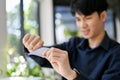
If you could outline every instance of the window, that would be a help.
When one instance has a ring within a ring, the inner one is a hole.
[[[11,0],[6,0],[6,4],[7,18],[7,26],[8,36],[7,34],[8,40],[8,52],[10,55],[18,53],[20,53],[19,48],[20,50],[20,45],[19,47],[20,43],[21,34],[20,27],[20,9],[19,11],[20,7],[20,0],[16,1],[17,0],[13,0],[9,1]]]
[[[23,0],[24,6],[23,4],[24,8],[23,6],[24,10],[24,27],[25,33],[36,34],[36,35],[40,33],[39,30],[40,32],[39,27],[40,29],[39,20],[39,2],[36,0]]]
[[[115,20],[114,16],[115,17],[112,10],[109,9],[107,12],[107,19],[105,25],[105,29],[108,34],[110,38],[115,40],[116,38],[116,28],[114,18]]]
[[[55,6],[54,11],[55,9],[55,29],[56,43],[61,43],[69,39],[70,37],[75,36],[79,36],[79,31],[78,33],[77,28],[75,22],[75,16],[74,18],[70,12],[70,7],[68,6]]]
[[[54,26],[55,30],[54,28],[55,34],[55,39],[56,43],[61,43],[69,39],[70,37],[75,36],[81,36],[80,32],[76,30],[78,29],[77,28],[75,22],[75,18],[71,15],[70,8],[70,4],[68,0],[65,0],[65,1],[63,4],[62,1],[58,0],[58,1],[55,0],[54,3],[55,8],[54,6],[54,13],[55,19],[54,23],[55,21],[55,28]],[[105,24],[105,29],[109,36],[111,38],[115,40],[116,38],[116,30],[115,19],[114,21],[115,17],[112,10],[110,9],[109,8],[108,13],[107,20]]]
[[[8,36],[8,53],[10,54],[14,54],[18,53],[23,55],[24,56],[22,41],[22,39],[25,33],[27,33],[39,35],[40,31],[39,33],[40,29],[39,20],[39,1],[35,0],[17,0],[19,1],[13,0],[6,0],[6,6],[7,16],[7,20]]]
[[[34,35],[39,35],[40,28],[39,23],[40,22],[39,19],[39,1],[37,0],[16,0],[18,1],[14,0],[6,0],[6,4],[7,18],[7,29],[8,35],[7,33],[7,38],[8,44],[7,42],[8,49],[7,49],[9,57],[9,62],[7,66],[7,72],[8,76],[22,76],[26,77],[31,75],[36,76],[42,76],[43,74],[39,72],[40,68],[39,66],[32,62],[29,66],[28,66],[27,62],[25,60],[26,58],[24,50],[24,46],[22,44],[22,39],[25,33],[36,34]],[[31,70],[34,73],[30,73]],[[29,63],[30,59],[28,62]]]

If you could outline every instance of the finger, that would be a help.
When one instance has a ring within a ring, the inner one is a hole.
[[[62,55],[61,54],[57,52],[53,52],[53,51],[49,49],[44,55],[46,59],[50,62],[51,62],[51,60],[53,57],[62,58]]]
[[[31,34],[27,34],[23,37],[22,41],[24,45],[25,41],[26,43],[28,39],[29,41],[30,35]]]
[[[52,51],[58,53],[62,53],[60,54],[65,53],[65,51],[57,48],[52,47],[51,50]]]
[[[63,57],[68,56],[67,53],[67,51],[61,50],[56,48],[52,48],[50,49],[51,53],[52,56],[56,56]]]
[[[39,36],[35,36],[35,37],[30,44],[31,46],[35,46],[39,41],[41,41],[40,37]]]
[[[50,60],[51,63],[57,63],[61,62],[61,58],[57,56],[52,56]]]
[[[43,41],[39,41],[36,45],[34,45],[32,49],[35,50],[43,46],[44,42]]]
[[[33,48],[33,46],[29,44],[32,42],[32,38],[33,40],[35,36],[33,35],[31,35],[29,39],[25,44],[25,46],[30,52]]]
[[[45,51],[43,55],[47,60],[51,52],[49,48],[48,50]]]
[[[27,48],[31,53],[33,51],[33,47],[32,46],[28,46]]]
[[[47,59],[47,58],[49,55],[48,56],[49,52],[48,52],[50,48],[49,48],[42,53],[43,57]]]
[[[55,62],[56,62],[58,61],[54,59],[60,59],[60,57],[58,56],[49,55],[47,58],[47,59],[50,63]]]
[[[35,37],[35,35],[31,35],[29,39],[26,43],[26,46],[30,46],[32,47],[34,46],[30,45],[32,41]]]
[[[44,55],[47,59],[49,56],[53,57],[51,56],[55,57],[53,56],[59,57],[63,57],[63,54],[61,54],[65,51],[60,50],[62,51],[56,51],[55,48],[50,48]]]
[[[61,64],[61,59],[57,57],[52,57],[49,62],[50,62],[53,68],[58,68]]]

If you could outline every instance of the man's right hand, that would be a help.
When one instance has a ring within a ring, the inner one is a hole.
[[[39,36],[32,35],[30,34],[26,34],[23,38],[23,43],[26,48],[31,52],[43,46],[44,42],[41,40]]]

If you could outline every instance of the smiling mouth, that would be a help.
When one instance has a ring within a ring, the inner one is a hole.
[[[89,34],[89,30],[84,30],[86,31],[81,31],[83,35],[88,35]]]

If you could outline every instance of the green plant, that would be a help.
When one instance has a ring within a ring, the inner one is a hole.
[[[78,31],[73,31],[67,28],[65,28],[64,31],[65,36],[67,36],[74,37],[72,36],[76,37],[80,37],[81,35],[82,34]]]
[[[31,67],[29,63],[25,60],[23,56],[19,55],[16,56],[12,58],[14,59],[10,60],[10,61],[7,65],[7,75],[10,77],[19,77],[17,76],[22,77],[26,77],[30,76],[37,77],[43,77],[44,75],[40,67],[41,66],[39,66],[36,64],[35,64]]]
[[[49,75],[45,75],[45,74],[40,66],[34,62],[31,58],[29,58],[26,60],[25,61],[24,57],[19,54],[17,55],[15,57],[15,55],[11,57],[10,58],[9,63],[7,65],[7,73],[8,77],[39,77],[43,79],[44,80],[58,80],[59,77],[57,73],[55,72],[53,72]],[[9,56],[11,56],[10,54]],[[49,73],[49,70],[48,71]]]

